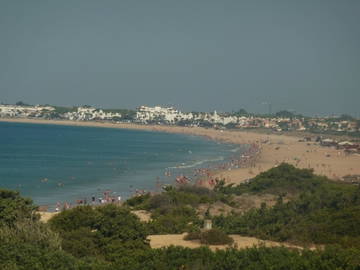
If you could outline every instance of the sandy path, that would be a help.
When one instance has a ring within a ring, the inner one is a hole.
[[[151,213],[145,210],[134,210],[130,212],[134,214],[140,219],[141,222],[147,222],[151,221]]]
[[[46,223],[54,216],[58,214],[60,212],[46,212],[40,211],[36,213],[40,214],[40,221]]]
[[[150,241],[150,246],[153,248],[159,248],[171,246],[171,245],[192,248],[197,248],[206,245],[202,245],[199,240],[186,241],[182,239],[186,234],[170,234],[166,235],[151,235],[147,237]],[[230,235],[234,240],[234,247],[241,249],[245,248],[249,248],[254,246],[264,245],[268,247],[272,247],[283,246],[291,248],[303,249],[301,247],[284,243],[274,242],[275,241],[260,240],[256,238],[252,237],[246,237],[238,235]],[[225,249],[229,247],[228,245],[209,245],[208,247],[213,250],[220,249]]]
[[[133,211],[130,211],[134,214],[139,218],[141,222],[149,222],[151,219],[151,215],[148,211],[142,210],[137,210]],[[51,212],[39,211],[36,213],[40,214],[40,221],[47,223],[51,218],[60,213],[61,212]]]

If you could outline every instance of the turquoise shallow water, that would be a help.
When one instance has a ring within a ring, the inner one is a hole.
[[[136,189],[155,190],[160,183],[173,183],[176,175],[184,174],[190,176],[195,168],[204,168],[226,160],[241,153],[245,146],[241,147],[229,144],[222,144],[195,136],[134,130],[33,124],[5,123],[0,122],[0,187],[19,190],[22,195],[30,197],[39,205],[53,205],[57,202],[72,202],[78,199],[101,195],[104,190],[111,190],[115,195],[120,195],[124,198],[129,197]],[[165,171],[171,171],[171,177],[164,175]]]

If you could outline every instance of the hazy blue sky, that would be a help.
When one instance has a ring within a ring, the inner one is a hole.
[[[13,103],[20,100],[33,104],[77,105],[86,104],[109,108],[134,108],[140,105],[172,104],[185,111],[194,110],[207,111],[211,110],[228,111],[244,108],[254,112],[267,112],[267,106],[264,102],[272,103],[273,111],[287,109],[307,114],[350,113],[360,117],[360,0],[289,0],[277,1],[263,0],[233,1],[221,0],[75,0],[0,0],[0,102]]]

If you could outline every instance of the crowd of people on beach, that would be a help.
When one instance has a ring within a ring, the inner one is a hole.
[[[248,146],[246,150],[231,157],[222,162],[213,163],[205,167],[195,167],[192,171],[176,170],[185,166],[180,166],[166,169],[162,177],[157,177],[156,188],[152,192],[156,193],[161,191],[167,184],[171,183],[175,185],[184,185],[191,184],[213,188],[219,180],[228,180],[231,178],[222,179],[221,172],[242,168],[249,168],[246,182],[253,177],[255,171],[261,172],[264,165],[258,163],[262,149],[266,150],[268,146],[278,152],[286,149],[290,155],[284,155],[274,158],[275,167],[282,162],[287,162],[293,164],[298,167],[314,168],[319,174],[327,175],[333,179],[342,180],[341,175],[328,163],[319,161],[314,163],[308,156],[308,154],[317,154],[322,149],[310,147],[318,144],[318,142],[310,143],[312,140],[307,138],[298,142],[305,142],[306,148],[303,152],[295,151],[293,156],[291,156],[293,144],[280,140],[275,142],[269,137],[264,137],[254,142],[248,142]],[[92,196],[88,198],[79,199],[72,203],[56,203],[56,211],[58,211],[80,205],[100,205],[110,203],[120,204],[122,197],[114,195],[116,192],[106,191],[100,196]],[[324,158],[334,157],[333,156],[346,158],[347,154],[336,148],[336,155],[329,147],[329,152],[325,152]],[[131,196],[140,196],[149,193],[149,191],[131,188],[130,189]],[[355,167],[351,167],[348,174],[354,174]],[[40,181],[44,183],[48,182],[47,177]],[[320,146],[324,146],[322,143]]]
[[[111,191],[107,190],[103,192],[103,197],[97,197],[94,195],[89,199],[86,198],[78,199],[73,203],[63,202],[65,203],[57,202],[56,204],[55,211],[58,212],[60,211],[69,209],[77,206],[84,205],[102,205],[111,203],[114,204],[121,204],[121,200],[122,200],[121,196],[117,195]]]
[[[190,175],[186,175],[181,174],[176,176],[170,170],[166,170],[164,174],[166,178],[173,178],[176,185],[184,185],[192,183],[198,186],[214,187],[219,179],[215,176],[218,171],[230,170],[240,168],[254,167],[261,151],[260,143],[251,143],[248,148],[238,156],[233,156],[225,162],[216,164],[205,168],[196,168]],[[114,192],[107,190],[103,192],[101,197],[93,195],[89,198],[81,198],[72,203],[64,202],[56,202],[55,211],[57,212],[82,205],[92,205],[117,204],[121,204],[122,198]],[[132,192],[132,196],[140,196],[149,193],[147,190],[136,189]],[[159,176],[156,182],[157,188],[166,186],[160,181],[160,177]]]
[[[247,150],[243,152],[239,157],[235,156],[231,157],[229,161],[219,164],[213,166],[208,168],[203,168],[195,169],[194,174],[195,178],[197,178],[196,185],[214,187],[219,179],[215,176],[218,171],[222,171],[235,169],[242,168],[254,167],[259,156],[261,151],[261,146],[257,143],[252,143]]]

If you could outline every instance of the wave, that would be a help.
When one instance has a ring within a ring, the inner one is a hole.
[[[195,167],[203,164],[209,162],[213,162],[220,161],[224,160],[224,157],[222,156],[219,157],[214,159],[207,159],[199,161],[195,161],[194,163],[190,164],[184,164],[177,166],[171,167],[166,168],[168,169],[182,169]]]
[[[232,152],[237,152],[242,149],[239,147],[238,147],[230,150],[228,151]]]

